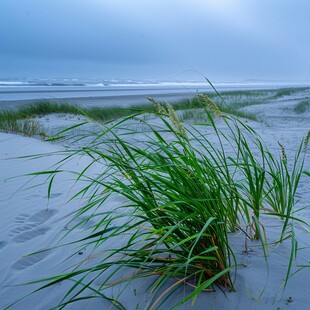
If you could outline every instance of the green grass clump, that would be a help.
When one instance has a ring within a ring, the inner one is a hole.
[[[76,107],[68,104],[59,104],[47,102],[41,102],[36,104],[31,105],[23,106],[15,110],[12,109],[8,110],[0,110],[0,130],[5,132],[9,132],[23,134],[29,136],[45,136],[43,129],[39,125],[37,121],[33,119],[36,116],[46,115],[52,113],[61,113],[82,114]]]
[[[305,113],[308,109],[309,111],[310,105],[310,101],[308,100],[304,100],[302,101],[301,101],[297,104],[295,106],[293,110],[298,114],[300,114]]]
[[[0,112],[0,130],[6,132],[23,134],[27,136],[33,136],[38,135],[41,131],[39,124],[35,121],[31,119],[23,118],[19,117],[15,112],[9,111],[4,111]]]
[[[296,93],[303,91],[309,90],[309,87],[294,87],[290,88],[283,88],[278,90],[272,97],[274,99],[280,98],[285,96],[289,96]]]
[[[303,171],[304,157],[303,149],[308,143],[309,137],[302,141],[293,162],[288,164],[283,145],[279,145],[280,155],[273,155],[264,144],[260,136],[249,126],[240,120],[225,113],[208,96],[202,95],[198,99],[207,119],[204,132],[197,126],[183,125],[171,105],[163,105],[151,99],[158,122],[155,126],[143,118],[144,113],[140,112],[108,125],[103,125],[99,131],[94,133],[92,141],[74,151],[68,151],[66,158],[59,163],[59,169],[42,173],[49,175],[49,196],[55,174],[63,172],[61,164],[77,155],[87,156],[91,161],[76,177],[77,181],[87,183],[71,199],[83,197],[85,203],[77,212],[76,217],[80,222],[68,232],[74,234],[75,229],[87,222],[92,223],[87,236],[78,241],[82,247],[93,248],[91,260],[74,267],[72,271],[37,282],[45,281],[44,288],[65,281],[74,281],[59,307],[88,298],[100,297],[112,302],[118,309],[123,309],[121,301],[108,295],[107,291],[111,286],[126,285],[142,278],[151,278],[147,289],[151,294],[146,309],[162,308],[177,289],[185,285],[192,289],[179,300],[174,300],[175,309],[190,300],[194,301],[200,293],[210,290],[216,285],[224,289],[235,290],[231,272],[237,265],[234,249],[230,246],[229,233],[237,230],[243,233],[246,240],[259,240],[267,261],[267,238],[261,218],[262,214],[282,219],[283,227],[279,237],[279,242],[293,235],[293,221],[299,220],[293,216],[295,201],[294,197]],[[118,208],[108,209],[109,201],[117,196],[124,197]],[[284,284],[288,281],[293,257],[296,250],[292,241],[292,254]],[[142,133],[136,129],[140,123],[148,129]],[[89,168],[96,166],[97,175],[88,174]],[[101,280],[100,285],[94,285],[99,276]],[[217,118],[221,118],[221,127],[217,125]]]
[[[29,118],[35,116],[40,116],[55,113],[67,113],[76,115],[77,114],[81,114],[81,112],[80,108],[73,105],[64,103],[60,104],[52,102],[47,101],[45,102],[40,102],[33,104],[22,106],[16,110],[15,111],[15,112],[19,119],[25,118]]]

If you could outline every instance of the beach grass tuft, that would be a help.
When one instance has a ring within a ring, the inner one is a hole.
[[[15,112],[9,111],[4,111],[0,112],[0,130],[6,132],[16,133],[21,134],[28,136],[33,136],[37,135],[41,132],[39,124],[34,120],[22,117],[20,118]]]
[[[272,97],[273,97],[273,99],[281,98],[283,97],[292,95],[296,93],[304,91],[309,90],[309,87],[292,87],[288,88],[282,88],[278,90],[277,91]]]
[[[304,113],[310,109],[310,101],[308,100],[303,100],[301,101],[297,104],[295,105],[293,110],[294,110],[295,113],[300,114]]]

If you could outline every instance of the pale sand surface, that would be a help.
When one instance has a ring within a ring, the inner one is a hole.
[[[30,256],[26,255],[57,244],[60,239],[74,223],[69,223],[73,213],[84,201],[78,200],[67,202],[79,185],[72,188],[74,181],[71,174],[63,175],[54,182],[51,199],[47,200],[47,186],[34,186],[43,182],[47,177],[43,176],[33,179],[29,177],[19,177],[25,174],[51,168],[63,155],[54,153],[64,149],[64,145],[54,144],[12,134],[0,133],[0,187],[1,191],[0,204],[0,310],[35,289],[39,285],[16,286],[23,283],[64,272],[69,267],[86,258],[90,249],[83,249],[81,255],[74,253],[79,247],[59,248]],[[236,253],[239,265],[235,282],[236,292],[222,292],[218,289],[213,293],[200,293],[193,307],[189,301],[182,309],[309,309],[310,301],[309,287],[310,268],[306,268],[293,276],[289,281],[283,297],[281,287],[285,278],[290,254],[291,241],[287,240],[276,247],[270,246],[268,260],[269,272],[267,274],[265,260],[257,242],[249,243],[252,252],[244,254],[244,237],[240,234],[232,234],[230,238]],[[261,135],[272,151],[280,152],[277,140],[285,146],[288,158],[292,157],[302,138],[310,128],[310,112],[298,115],[291,110],[300,98],[306,98],[308,93],[246,108],[262,117],[263,123],[249,122]],[[14,305],[11,309],[49,309],[59,302],[68,288],[68,284],[62,284],[36,293]],[[145,291],[150,280],[143,279],[132,283],[126,288],[119,299],[127,309],[135,309],[138,303],[138,309],[144,309],[150,296]],[[306,264],[310,266],[310,234],[297,224],[296,233],[300,250],[292,271],[298,270],[297,264]],[[67,309],[115,309],[110,304],[101,299],[68,305]],[[306,177],[302,179],[298,193],[299,202],[298,207],[309,206],[310,196],[310,179]],[[42,120],[47,126],[59,128],[65,124],[70,125],[79,120],[68,116],[49,116]],[[279,236],[281,222],[263,218],[269,242],[276,241]],[[64,166],[67,170],[79,171],[88,164],[88,158],[75,158]],[[169,309],[169,305],[173,304],[190,289],[184,288],[175,293],[163,309]],[[87,227],[81,228],[67,237],[66,241],[74,240],[85,235]],[[114,208],[123,202],[119,197],[114,197],[105,208]],[[53,155],[33,159],[16,157],[53,152]],[[310,223],[310,210],[304,210],[300,214],[304,220]],[[106,293],[114,297],[118,295],[120,288],[114,288]],[[310,171],[310,158],[308,149],[305,169]],[[256,301],[263,290],[264,292],[259,302]],[[92,167],[92,173],[96,173],[96,167]],[[292,296],[292,302],[286,302]],[[120,245],[125,240],[118,240]],[[100,278],[96,284],[100,286]],[[69,260],[64,260],[72,254]]]

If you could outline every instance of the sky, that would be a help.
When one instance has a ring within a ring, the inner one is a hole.
[[[0,0],[0,77],[24,77],[49,78],[56,77],[126,79],[201,80],[203,74],[213,81],[239,81],[252,80],[305,81],[310,79],[310,0],[148,0]]]

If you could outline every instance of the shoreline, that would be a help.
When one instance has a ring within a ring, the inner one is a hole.
[[[68,87],[64,86],[60,87],[53,86],[45,87],[37,87],[33,86],[23,87],[12,86],[8,87],[0,87],[0,108],[10,108],[11,105],[20,106],[41,101],[65,102],[80,105],[84,107],[95,106],[97,105],[107,107],[116,106],[127,106],[133,104],[142,104],[149,101],[145,97],[152,97],[156,100],[167,101],[174,101],[182,99],[192,98],[198,93],[215,93],[211,86],[206,83],[205,85],[200,84],[196,85],[181,85],[177,87],[166,86],[148,87],[149,86],[139,87],[135,86],[129,87],[116,86],[112,87]],[[245,91],[264,91],[284,89],[310,88],[310,84],[281,84],[263,84],[225,85],[214,85],[219,93]]]

